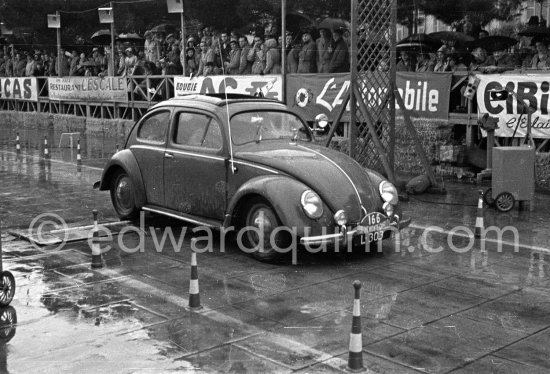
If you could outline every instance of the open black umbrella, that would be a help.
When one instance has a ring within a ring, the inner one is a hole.
[[[306,29],[310,29],[315,27],[315,21],[311,18],[304,14],[297,12],[289,12],[286,16],[286,26],[287,30],[293,32],[296,36],[301,30]]]
[[[174,32],[176,29],[175,25],[164,23],[162,24],[160,24],[152,28],[150,31],[154,33],[166,33],[166,34]]]
[[[415,34],[408,36],[397,43],[396,48],[399,50],[420,51],[424,51],[429,52],[437,50],[442,44],[440,40],[433,38],[426,34],[421,33],[419,34]]]
[[[111,42],[111,35],[110,30],[104,29],[95,32],[91,37],[91,39],[94,43],[102,45],[109,45]],[[116,38],[116,34],[115,32],[115,36]]]
[[[540,26],[530,26],[523,30],[518,33],[518,35],[523,36],[533,37],[537,36],[548,37],[550,36],[550,29],[546,27]]]
[[[428,34],[431,37],[439,40],[445,42],[454,42],[463,43],[470,42],[474,40],[474,38],[463,33],[454,31],[438,31],[440,32],[435,32]]]
[[[124,42],[133,42],[137,43],[142,41],[145,39],[136,33],[120,33],[116,39],[121,41]]]
[[[489,52],[500,51],[505,50],[513,46],[518,43],[518,40],[510,37],[504,36],[495,35],[486,37],[467,43],[468,48],[482,48]]]
[[[339,18],[329,18],[331,17],[321,20],[316,27],[320,29],[323,28],[331,30],[344,29],[350,29],[350,22],[346,20]]]

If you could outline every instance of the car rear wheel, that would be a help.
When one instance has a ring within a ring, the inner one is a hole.
[[[112,202],[116,212],[121,219],[126,219],[133,220],[137,218],[140,210],[135,205],[135,188],[131,179],[125,172],[121,172],[116,175],[113,181],[110,188]]]
[[[281,222],[274,211],[271,206],[264,201],[256,199],[250,203],[245,211],[243,242],[247,251],[252,253],[253,257],[260,261],[269,262],[280,260],[284,254],[288,252],[289,247],[292,242],[290,233],[286,231],[279,231],[274,233],[275,229],[281,226]]]

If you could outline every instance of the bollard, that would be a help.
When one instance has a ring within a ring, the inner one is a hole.
[[[92,259],[91,268],[99,268],[103,267],[101,255],[101,251],[99,243],[98,218],[97,220],[98,215],[98,211],[94,209],[93,214],[94,223],[93,234],[91,250],[92,254]]]
[[[476,221],[475,226],[475,231],[474,233],[476,238],[480,238],[481,237],[481,233],[484,228],[483,207],[484,194],[483,190],[480,190],[479,193],[478,204]]]
[[[118,153],[119,151],[119,145],[117,142],[115,148],[115,153]]]
[[[360,293],[361,283],[357,279],[353,284],[355,291],[355,296],[353,308],[352,327],[350,335],[348,369],[355,372],[363,370],[362,345],[362,338],[360,308]]]
[[[77,165],[80,166],[82,165],[81,153],[80,138],[77,141]]]
[[[20,154],[21,150],[20,141],[19,132],[17,132],[16,135],[16,150],[17,154]]]
[[[50,157],[49,153],[48,144],[48,140],[46,135],[44,138],[44,156],[45,158],[49,158]]]
[[[195,310],[202,308],[200,304],[200,298],[198,278],[198,272],[197,263],[196,252],[192,251],[191,256],[191,275],[189,289],[189,309]]]

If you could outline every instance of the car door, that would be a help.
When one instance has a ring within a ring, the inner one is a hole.
[[[162,205],[164,201],[163,162],[171,113],[170,109],[164,108],[147,114],[140,122],[137,129],[135,141],[130,147],[130,149],[137,161],[143,180],[148,204],[157,205]]]
[[[217,119],[205,112],[186,110],[175,111],[173,124],[164,157],[165,206],[178,212],[215,219],[223,220],[226,204],[227,160],[222,129]]]

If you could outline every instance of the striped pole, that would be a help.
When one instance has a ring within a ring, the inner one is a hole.
[[[44,136],[44,156],[46,159],[50,157],[49,152],[48,145],[48,141],[47,136]]]
[[[481,237],[481,233],[484,228],[483,207],[483,199],[484,195],[483,190],[480,190],[479,193],[478,204],[476,221],[475,226],[475,231],[474,233],[476,238],[480,238]]]
[[[18,155],[21,151],[20,141],[19,132],[17,132],[16,135],[16,151]]]
[[[77,166],[81,166],[82,165],[81,152],[80,138],[78,138],[77,143]]]
[[[189,288],[189,309],[200,309],[201,307],[200,302],[200,298],[198,278],[198,270],[197,265],[196,252],[192,251],[191,256],[191,276]]]
[[[355,296],[353,308],[352,327],[350,335],[348,369],[352,371],[359,371],[363,370],[362,345],[362,338],[360,308],[360,294],[361,282],[357,280],[353,284],[355,291]]]
[[[94,209],[93,212],[94,225],[93,230],[93,236],[91,249],[92,255],[92,259],[91,268],[99,268],[103,267],[101,255],[101,251],[99,243],[98,219],[98,211]]]

